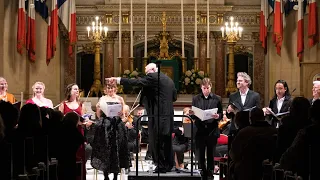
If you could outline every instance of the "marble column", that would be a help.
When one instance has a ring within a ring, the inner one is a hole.
[[[122,63],[121,71],[123,71],[119,74],[121,74],[125,71],[123,70],[129,70],[130,68],[130,59],[129,61],[130,53],[130,31],[123,31],[122,34],[122,58],[123,56]]]
[[[4,46],[4,27],[6,26],[1,26],[0,29],[0,76],[4,76],[4,68],[3,70],[4,66],[3,62],[4,60],[4,54],[3,50]],[[2,24],[4,24],[5,11],[4,6],[5,8],[4,4],[4,0],[0,0],[0,24],[4,25]]]
[[[207,53],[207,33],[204,31],[200,32],[198,32],[199,46],[199,63],[198,63],[199,65],[198,69],[201,71],[206,71],[207,67],[206,69],[206,63],[207,65],[206,61],[207,61],[206,57]]]
[[[265,92],[267,88],[265,86],[265,55],[264,50],[259,40],[259,33],[257,32],[253,32],[252,34],[253,38],[255,41],[254,47],[254,51],[253,58],[254,56],[253,67],[254,70],[253,75],[253,80],[254,84],[253,90],[259,93],[260,95],[261,108],[265,106],[264,98],[265,100]]]
[[[222,97],[226,97],[225,87],[226,83],[225,76],[226,78],[225,61],[225,40],[224,42],[221,38],[221,32],[215,32],[214,31],[213,36],[215,40],[215,62],[215,94],[216,94]]]
[[[108,32],[106,41],[105,42],[104,64],[104,77],[110,77],[115,76],[114,71],[114,40],[117,35],[117,33],[115,32]]]

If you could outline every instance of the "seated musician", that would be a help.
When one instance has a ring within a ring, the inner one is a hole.
[[[2,77],[0,77],[0,100],[6,101],[11,103],[12,104],[16,102],[16,100],[13,94],[11,94],[7,92],[8,88],[8,85],[6,79],[5,79]]]
[[[176,171],[179,172],[183,170],[185,168],[184,165],[183,160],[184,162],[184,152],[190,150],[191,146],[191,139],[184,136],[184,129],[182,125],[182,123],[180,127],[174,127],[174,132],[173,130],[174,136],[172,146],[174,154],[175,163]],[[185,115],[189,115],[189,111],[192,110],[188,107],[187,107],[183,109],[183,114]],[[191,123],[191,119],[187,118],[184,117],[182,122],[185,123]]]

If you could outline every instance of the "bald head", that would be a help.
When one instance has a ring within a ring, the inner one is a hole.
[[[145,68],[145,72],[146,74],[151,73],[159,72],[158,71],[158,69],[155,63],[149,63]]]

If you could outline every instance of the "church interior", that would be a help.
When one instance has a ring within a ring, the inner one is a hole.
[[[35,82],[42,82],[45,97],[51,100],[53,109],[58,110],[65,99],[67,86],[73,83],[78,85],[80,99],[92,119],[96,118],[97,103],[104,94],[105,78],[116,77],[138,79],[145,76],[145,67],[150,63],[161,62],[160,71],[173,80],[178,99],[173,103],[174,115],[183,115],[183,108],[192,106],[194,96],[202,92],[201,83],[204,78],[210,78],[212,85],[211,93],[221,97],[223,111],[227,111],[231,101],[229,96],[237,91],[237,72],[244,72],[251,77],[249,89],[260,95],[259,107],[268,107],[272,100],[276,95],[276,82],[283,79],[290,88],[291,97],[315,98],[314,92],[315,82],[320,81],[320,59],[319,28],[320,0],[147,0],[0,0],[0,37],[0,76],[6,80],[8,92],[23,106],[27,100],[35,96],[34,86]],[[138,86],[118,85],[116,94],[123,98],[124,103],[131,107],[137,103],[137,97],[141,90]],[[103,172],[97,173],[87,161],[87,179],[103,179]],[[214,174],[214,179],[226,179],[228,173],[222,174],[226,164],[218,159],[217,167],[221,165],[220,172]],[[143,147],[143,157],[139,157],[143,159],[144,169],[148,169],[148,163],[143,158],[147,156],[145,147]],[[185,159],[190,160],[190,151],[185,151]],[[181,121],[181,117],[175,117],[173,121]],[[133,109],[131,114],[136,114],[137,109]],[[136,171],[133,165],[130,171]]]

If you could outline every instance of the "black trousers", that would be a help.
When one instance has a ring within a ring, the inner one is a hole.
[[[200,169],[204,170],[202,171],[213,170],[214,166],[213,165],[215,148],[217,143],[217,137],[211,136],[197,136],[195,137],[196,143],[196,156],[198,156],[199,165],[199,169]],[[205,153],[207,153],[207,164],[205,161]]]
[[[173,149],[173,152],[176,153],[177,158],[178,162],[178,164],[182,164],[184,159],[184,152],[187,151],[187,145],[185,144],[174,144],[172,145]]]
[[[131,152],[135,153],[137,149],[136,142],[128,142],[128,148],[129,152]]]
[[[152,148],[152,150],[151,150],[154,163],[156,164],[159,169],[171,169],[173,166],[173,159],[172,140],[172,136],[170,135],[162,135],[160,133],[158,138],[156,135],[151,137],[155,137],[150,141],[149,142],[149,149],[151,144]]]

